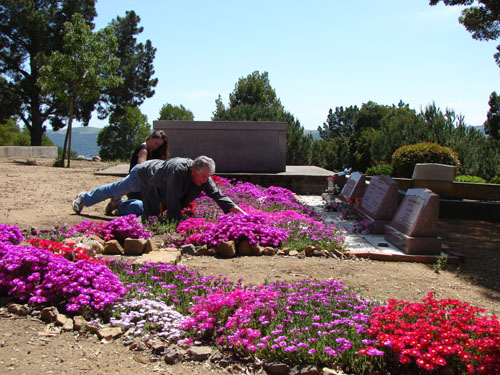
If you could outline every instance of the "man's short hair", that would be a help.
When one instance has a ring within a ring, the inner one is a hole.
[[[193,160],[193,168],[194,168],[198,171],[204,168],[208,168],[211,176],[215,173],[215,164],[214,160],[206,156],[202,155]]]

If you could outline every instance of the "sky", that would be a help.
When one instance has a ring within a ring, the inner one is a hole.
[[[401,100],[419,112],[433,102],[443,110],[449,108],[464,116],[468,125],[482,125],[486,118],[489,96],[494,91],[500,92],[500,70],[493,58],[498,41],[478,41],[457,21],[462,8],[440,5],[431,7],[428,0],[285,0],[212,0],[173,1],[169,0],[97,0],[96,7],[98,15],[95,20],[96,30],[103,28],[118,16],[123,17],[128,10],[134,10],[141,19],[140,25],[145,29],[138,37],[139,43],[149,39],[157,50],[154,61],[155,77],[159,80],[154,96],[146,100],[140,108],[151,124],[158,118],[161,107],[165,104],[182,105],[192,111],[197,121],[210,121],[219,94],[226,106],[237,82],[255,71],[268,72],[269,80],[285,109],[294,115],[305,129],[316,129],[325,122],[330,108],[363,104],[370,101],[385,105],[397,104]],[[108,122],[98,120],[94,114],[89,126],[104,127]]]

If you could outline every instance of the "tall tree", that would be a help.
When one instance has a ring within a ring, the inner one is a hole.
[[[128,160],[132,152],[136,146],[144,141],[150,133],[151,128],[147,121],[147,116],[142,114],[138,107],[124,107],[123,111],[115,112],[109,117],[109,125],[104,127],[98,134],[97,143],[100,148],[99,155],[104,160]]]
[[[442,1],[447,6],[462,5],[471,6],[464,9],[459,19],[459,22],[464,25],[467,30],[471,33],[473,38],[479,40],[495,40],[500,38],[500,2],[497,0],[430,0],[430,5],[435,5]],[[497,47],[497,52],[494,56],[497,65],[500,66],[500,44]]]
[[[106,28],[94,34],[80,14],[74,14],[71,22],[65,22],[64,27],[64,41],[63,52],[56,51],[48,59],[47,64],[40,69],[39,84],[42,89],[42,93],[50,95],[67,104],[68,124],[66,139],[69,139],[68,154],[68,167],[70,166],[71,144],[71,133],[75,104],[82,102],[88,102],[97,101],[103,88],[119,86],[121,79],[114,74],[119,62],[118,58],[113,56],[116,46],[116,40],[111,27]],[[64,164],[64,147],[62,160]]]
[[[279,98],[277,98],[275,90],[271,87],[267,72],[259,73],[259,71],[255,71],[244,78],[242,76],[236,84],[234,91],[229,96],[229,104],[230,108],[234,108],[240,105],[250,105],[268,107],[282,107]]]
[[[185,108],[182,104],[178,106],[168,103],[163,105],[160,111],[158,120],[190,120],[190,121],[194,120],[194,116],[191,110]]]
[[[153,63],[155,57],[156,49],[152,45],[151,41],[147,40],[145,44],[137,42],[136,36],[143,32],[143,27],[139,27],[140,17],[133,11],[127,11],[125,17],[118,17],[109,24],[114,28],[114,33],[117,39],[118,48],[115,54],[121,61],[116,73],[123,79],[123,84],[117,87],[111,88],[104,90],[98,109],[100,119],[106,118],[109,114],[121,110],[124,106],[138,107],[148,98],[152,97],[155,93],[154,88],[158,84],[158,79],[152,78],[155,73]]]
[[[500,140],[500,96],[494,91],[489,98],[489,110],[487,114],[487,119],[484,124],[485,133],[496,140]]]
[[[52,52],[61,50],[63,43],[63,24],[71,19],[73,14],[80,13],[87,24],[92,25],[92,21],[96,15],[95,0],[0,0],[0,76],[4,79],[0,80],[0,108],[0,115],[4,118],[13,114],[5,113],[5,109],[12,110],[29,130],[31,135],[31,145],[36,146],[42,144],[42,136],[46,128],[44,124],[48,119],[55,130],[64,126],[63,120],[67,114],[65,103],[55,100],[48,94],[42,94],[40,89],[37,85],[39,70],[45,63],[47,58]],[[80,120],[89,122],[90,112],[77,112],[76,114]]]
[[[348,137],[353,133],[359,114],[359,108],[356,106],[345,107],[335,107],[335,112],[330,108],[326,121],[322,127],[318,127],[318,131],[321,139],[326,140],[337,137]]]

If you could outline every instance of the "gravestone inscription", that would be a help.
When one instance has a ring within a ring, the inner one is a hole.
[[[402,202],[392,220],[385,228],[385,239],[399,248],[409,254],[439,254],[441,251],[441,240],[437,237],[437,233],[439,213],[439,196],[428,189],[420,188],[408,189],[408,190]]]
[[[361,204],[357,211],[362,218],[370,223],[370,233],[377,234],[383,234],[385,225],[387,225],[393,217],[397,209],[398,199],[398,184],[388,176],[382,175],[372,177],[372,178],[362,198]]]

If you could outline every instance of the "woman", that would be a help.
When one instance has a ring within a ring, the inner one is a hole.
[[[136,165],[151,159],[158,159],[167,160],[169,156],[168,138],[164,131],[160,130],[156,130],[149,135],[145,142],[141,143],[132,153],[130,162],[129,171]],[[117,209],[121,201],[121,197],[111,199],[106,207],[105,212],[106,215],[112,215],[113,211]],[[128,200],[127,205],[134,205],[134,200],[141,200],[140,192],[132,192],[127,195]]]

